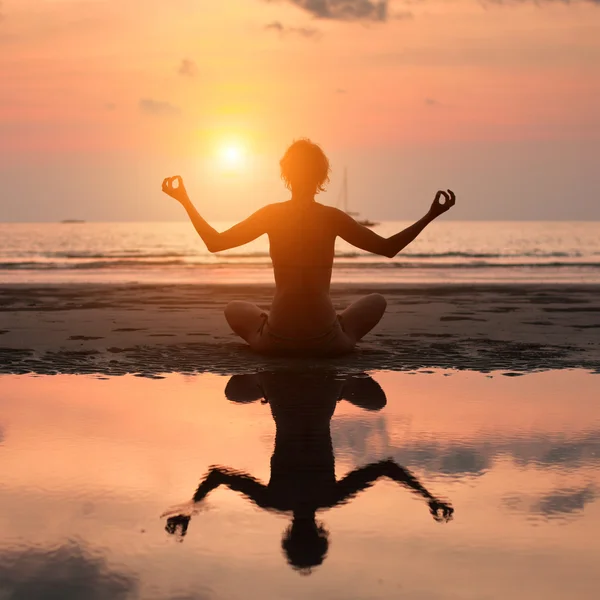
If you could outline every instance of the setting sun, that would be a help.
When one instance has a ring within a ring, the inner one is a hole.
[[[222,167],[229,171],[239,171],[244,167],[246,160],[246,150],[241,144],[235,143],[230,143],[222,146],[219,153],[219,157]]]

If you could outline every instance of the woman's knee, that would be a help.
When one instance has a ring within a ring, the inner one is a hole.
[[[230,325],[238,319],[241,312],[242,312],[242,308],[240,305],[243,303],[239,301],[231,301],[226,305],[224,312],[225,317],[227,321]]]
[[[260,316],[261,312],[255,305],[244,301],[236,301],[238,300],[229,302],[224,311],[225,318],[232,329],[237,333],[249,326],[252,326],[252,322]]]
[[[374,293],[367,296],[369,303],[373,310],[381,315],[385,313],[387,306],[387,301],[384,296],[378,293]]]
[[[224,313],[226,320],[233,332],[248,341],[250,336],[259,329],[261,323],[266,313],[254,304],[243,301],[232,301],[225,308]]]

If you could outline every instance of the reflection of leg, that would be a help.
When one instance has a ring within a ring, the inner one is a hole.
[[[341,314],[341,320],[344,330],[352,342],[357,342],[376,326],[381,319],[387,307],[387,303],[384,297],[380,294],[375,293],[364,297],[354,303]]]
[[[380,410],[386,405],[387,401],[385,393],[379,384],[368,375],[363,374],[359,376],[351,376],[347,378],[342,389],[341,398],[357,406],[366,410]]]
[[[231,301],[225,309],[225,317],[229,325],[233,331],[251,345],[257,340],[259,331],[264,320],[266,313],[254,304],[242,301]]]
[[[260,385],[260,379],[258,374],[245,374],[241,375],[235,375],[230,378],[225,389],[225,395],[228,400],[240,403],[246,403],[253,402],[264,397],[264,393]]]

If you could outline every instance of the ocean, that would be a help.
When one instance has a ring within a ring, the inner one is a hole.
[[[208,252],[189,222],[147,222],[143,223],[0,223],[0,283],[252,283],[268,283],[273,281],[266,235],[243,247],[212,255]],[[551,283],[600,283],[600,222],[470,222],[440,221],[432,224],[403,252],[393,259],[368,254],[337,240],[333,283],[510,283],[528,282]],[[408,226],[409,222],[385,221],[373,229],[379,234],[389,236]],[[233,224],[216,222],[214,227],[223,230]]]

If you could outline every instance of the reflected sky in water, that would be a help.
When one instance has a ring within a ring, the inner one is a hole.
[[[241,598],[366,598],[449,599],[496,598],[593,599],[600,584],[596,563],[600,553],[597,531],[600,524],[600,377],[581,372],[563,370],[513,378],[472,373],[376,373],[349,377],[333,373],[258,373],[229,379],[217,376],[170,376],[160,381],[126,376],[107,380],[81,376],[0,377],[0,599]]]

